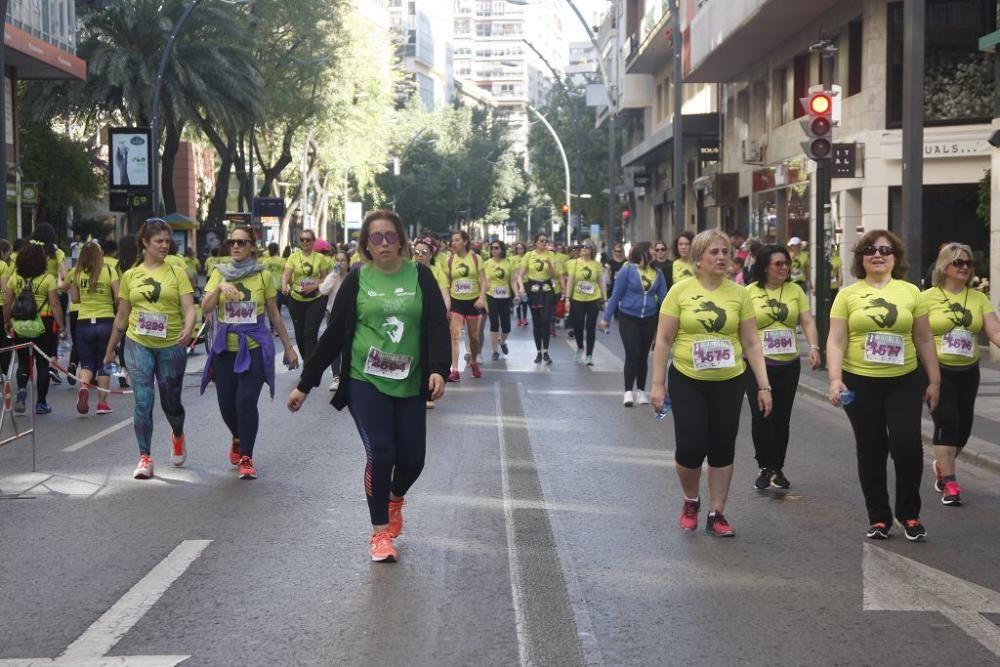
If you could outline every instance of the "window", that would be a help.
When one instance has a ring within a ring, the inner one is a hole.
[[[801,118],[805,112],[797,100],[808,95],[809,81],[809,71],[810,59],[808,55],[795,56],[793,63],[792,97],[793,119]]]
[[[788,74],[787,68],[781,68],[773,71],[772,76],[772,123],[774,127],[778,127],[788,122],[792,119],[788,105],[788,98],[786,82]]]
[[[863,23],[861,19],[857,19],[848,23],[848,58],[846,96],[852,96],[861,92],[862,88],[862,75],[863,69],[862,65],[863,45]]]

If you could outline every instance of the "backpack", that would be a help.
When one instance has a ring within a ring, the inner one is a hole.
[[[44,332],[44,325],[40,318],[31,280],[27,280],[19,295],[15,299],[11,312],[12,324],[14,331],[19,337],[28,338],[36,338]]]

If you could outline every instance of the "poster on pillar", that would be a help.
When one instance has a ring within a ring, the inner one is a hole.
[[[150,187],[152,181],[150,147],[150,130],[143,128],[112,128],[109,132],[109,167],[110,189],[132,190]]]

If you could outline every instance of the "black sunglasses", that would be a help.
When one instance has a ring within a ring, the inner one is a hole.
[[[316,238],[312,237],[300,237],[299,240],[303,243],[310,242],[314,242]]]
[[[895,255],[897,251],[891,246],[884,245],[876,246],[869,245],[859,249],[859,251],[863,256],[871,257],[878,254],[884,257]]]
[[[973,264],[974,263],[970,260],[959,259],[952,260],[951,265],[954,267],[959,269],[968,268],[972,268]]]
[[[252,241],[248,239],[227,239],[225,243],[232,246],[244,247],[252,244]]]

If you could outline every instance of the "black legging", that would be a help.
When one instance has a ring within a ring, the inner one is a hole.
[[[228,351],[218,354],[213,360],[214,379],[221,416],[234,438],[238,438],[241,456],[252,457],[259,428],[259,415],[258,406],[261,390],[266,381],[264,370],[264,357],[259,347],[250,351],[250,366],[248,370],[237,374],[234,369],[237,353]]]
[[[311,301],[298,301],[292,298],[289,303],[289,309],[293,325],[295,337],[300,353],[301,358],[307,363],[317,343],[319,328],[326,313],[325,307],[327,299],[318,298]]]
[[[549,347],[550,335],[550,324],[554,310],[554,294],[549,283],[544,283],[529,281],[529,295],[531,307],[532,329],[536,350],[541,351],[547,351]],[[530,291],[537,285],[539,291]],[[545,290],[546,285],[549,289]]]
[[[586,336],[586,355],[592,356],[595,344],[597,319],[600,313],[600,304],[599,300],[585,301],[570,300],[570,319],[571,325],[578,349],[584,349],[584,332]]]
[[[658,316],[639,318],[619,312],[619,331],[625,352],[624,375],[624,383],[625,391],[630,391],[634,388],[644,391],[648,370],[648,355],[655,337],[658,321]]]
[[[518,320],[527,320],[528,316],[528,302],[522,299],[517,303],[516,310],[516,316]]]
[[[49,356],[54,356],[57,350],[58,340],[57,334],[53,333],[54,317],[46,315],[41,317],[44,329],[43,333],[34,339],[15,337],[15,343],[20,344],[32,342]],[[50,367],[48,360],[36,353],[34,357],[35,363],[36,402],[46,402],[50,381],[49,371]],[[29,371],[29,359],[30,347],[17,350],[18,361],[17,378],[18,390],[23,389],[27,386]]]
[[[495,298],[487,295],[488,313],[491,333],[502,332],[509,335],[511,327],[511,298]]]
[[[69,320],[70,334],[72,346],[69,363],[73,365],[79,365],[79,353],[77,345],[77,329],[79,316],[78,312],[74,311],[69,313]]]
[[[752,416],[752,435],[758,467],[778,471],[783,470],[789,438],[790,419],[801,372],[801,362],[797,359],[791,363],[767,365],[768,381],[772,388],[773,407],[771,413],[767,418],[763,417],[758,405],[758,385],[752,371],[748,369],[745,374],[746,382],[746,393]]]

